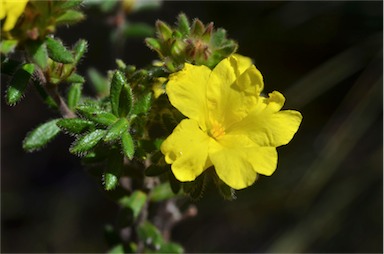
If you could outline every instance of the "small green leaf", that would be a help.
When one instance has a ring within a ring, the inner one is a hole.
[[[124,155],[129,159],[131,160],[133,157],[135,151],[134,142],[132,138],[132,137],[128,131],[124,132],[123,132],[121,136],[121,143]]]
[[[47,47],[49,57],[56,62],[67,64],[75,62],[71,52],[64,46],[63,46],[62,42],[49,36],[47,36],[45,40]]]
[[[48,54],[47,50],[46,45],[43,41],[36,41],[30,40],[25,44],[26,46],[26,50],[28,54],[31,61],[37,65],[43,70],[47,69],[48,63]]]
[[[162,48],[160,43],[158,39],[152,38],[147,38],[146,37],[145,42],[147,46],[148,47],[152,50],[153,50],[159,53],[161,52],[161,48]]]
[[[116,122],[119,119],[114,115],[106,111],[98,109],[93,106],[87,105],[81,105],[76,107],[77,112],[84,117],[96,123],[103,125],[108,126]]]
[[[83,1],[84,0],[68,0],[64,1],[63,0],[59,1],[55,1],[52,3],[56,6],[55,7],[62,10],[76,7],[80,5]]]
[[[128,197],[126,196],[119,200],[119,204],[123,206],[124,207],[131,209],[133,213],[133,217],[135,221],[143,208],[145,204],[147,199],[147,195],[143,192],[139,190],[138,190],[134,192]]]
[[[61,24],[68,24],[68,25],[77,23],[85,19],[85,15],[82,12],[74,10],[68,10],[66,11],[56,19],[56,24],[60,25]]]
[[[12,52],[13,52],[16,47],[18,43],[18,41],[16,40],[4,40],[0,42],[0,53],[6,55]]]
[[[99,73],[96,69],[92,68],[91,67],[88,71],[88,75],[90,79],[92,84],[99,95],[108,95],[109,93],[109,84],[107,79]]]
[[[56,126],[58,119],[54,119],[41,125],[29,133],[27,135],[23,142],[23,149],[29,152],[37,150],[41,148],[47,144],[50,141],[60,132],[60,128]]]
[[[170,242],[172,243],[165,243],[163,244],[158,252],[159,253],[175,253],[179,254],[184,253],[184,250],[182,246],[176,243]]]
[[[133,102],[133,96],[132,91],[129,85],[127,84],[126,84],[122,87],[119,100],[119,107],[118,109],[120,118],[121,117],[126,117],[130,112],[132,108]]]
[[[205,27],[203,23],[198,19],[195,19],[193,22],[191,29],[191,35],[198,37],[201,37],[204,31],[205,31]]]
[[[182,33],[183,36],[186,36],[190,34],[190,26],[189,21],[187,17],[184,13],[180,13],[177,19],[178,21],[177,23],[178,27],[178,31]]]
[[[140,240],[144,242],[147,246],[156,250],[160,250],[161,247],[164,242],[163,238],[159,230],[151,223],[147,221],[143,222],[138,228],[138,236]]]
[[[110,126],[108,130],[106,136],[105,134],[104,141],[107,142],[111,142],[116,140],[120,138],[123,133],[128,131],[129,127],[129,124],[126,118],[120,118],[120,119]]]
[[[106,132],[105,130],[97,129],[81,137],[73,143],[71,147],[70,148],[70,152],[73,154],[83,155],[84,154],[96,146],[98,143],[104,136]]]
[[[156,202],[160,202],[171,198],[175,196],[168,182],[166,182],[161,184],[160,184],[153,188],[153,189],[150,196],[151,201]]]
[[[68,132],[72,134],[81,134],[93,128],[94,128],[94,126],[93,122],[86,120],[78,118],[70,118],[66,119],[61,119],[56,123],[59,128],[65,132]]]
[[[119,116],[120,96],[122,88],[126,83],[125,77],[124,76],[122,72],[118,71],[116,71],[113,76],[112,79],[110,89],[110,98],[111,102],[112,112],[114,115]]]
[[[120,153],[119,151],[115,151],[109,155],[107,162],[106,169],[104,175],[104,187],[107,191],[115,189],[118,185],[119,178],[120,178],[123,166],[123,157]]]
[[[162,21],[158,20],[157,19],[156,23],[155,23],[158,34],[157,34],[160,39],[164,41],[166,41],[172,38],[173,32],[169,25]]]
[[[76,107],[80,100],[82,91],[82,83],[75,83],[71,85],[68,92],[68,107],[72,110]]]
[[[71,83],[84,83],[85,81],[84,77],[76,73],[73,73],[65,79],[66,82]]]
[[[15,105],[22,97],[35,69],[35,65],[30,63],[29,64],[25,64],[19,69],[15,72],[11,80],[8,89],[7,87],[6,97],[6,101],[8,105]]]
[[[153,27],[148,25],[144,23],[134,23],[132,24],[128,24],[124,30],[124,35],[128,37],[135,38],[140,38],[149,36],[153,36],[153,35],[155,31]]]
[[[149,110],[152,104],[152,94],[150,93],[146,93],[136,100],[133,106],[132,113],[132,114],[137,115],[142,114],[146,114]]]
[[[74,58],[74,62],[77,63],[79,62],[81,58],[82,58],[87,51],[88,47],[88,44],[86,40],[81,39],[76,42],[77,43],[73,46]]]
[[[114,246],[109,250],[106,252],[109,254],[121,254],[125,253],[125,251],[123,245],[124,244],[119,244]]]

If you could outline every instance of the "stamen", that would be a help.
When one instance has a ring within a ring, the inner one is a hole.
[[[209,132],[210,136],[215,139],[217,140],[224,136],[225,134],[225,130],[223,126],[219,123],[217,121],[213,121],[212,124],[211,128]]]

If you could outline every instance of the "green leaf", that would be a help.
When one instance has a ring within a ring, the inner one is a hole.
[[[30,63],[29,64],[25,64],[19,69],[15,72],[13,76],[7,89],[6,96],[6,103],[9,105],[15,105],[22,97],[35,69],[35,65]]]
[[[163,244],[158,252],[159,253],[177,253],[179,254],[184,253],[184,250],[182,246],[176,243],[170,242],[172,243],[165,243]]]
[[[135,101],[134,106],[133,104],[132,114],[137,115],[142,114],[146,114],[149,110],[151,106],[152,102],[152,94],[150,93],[146,93]]]
[[[154,202],[160,202],[171,198],[175,196],[168,182],[165,182],[153,188],[153,189],[150,196],[150,200]]]
[[[198,38],[199,37],[201,37],[205,30],[205,26],[204,25],[199,19],[195,19],[193,22],[191,29],[191,35],[192,35]]]
[[[13,52],[16,47],[18,43],[18,40],[4,40],[0,42],[0,53],[6,55],[12,52]]]
[[[96,146],[100,140],[105,136],[106,131],[104,130],[97,129],[81,137],[73,143],[71,147],[70,148],[70,152],[73,154],[82,155],[84,154]]]
[[[119,107],[118,109],[120,118],[121,117],[126,117],[130,112],[132,108],[133,102],[133,96],[131,88],[128,84],[126,84],[122,87],[119,100]]]
[[[107,79],[99,73],[96,69],[92,68],[91,67],[88,71],[88,75],[96,91],[99,95],[108,95],[109,93],[109,84]]]
[[[73,73],[65,79],[67,81],[65,82],[72,83],[84,83],[85,81],[84,77],[76,73]]]
[[[72,134],[81,134],[89,130],[94,128],[94,126],[93,122],[86,120],[78,118],[70,118],[66,119],[61,119],[56,123],[57,125],[62,131],[71,133]]]
[[[104,141],[106,142],[110,142],[120,139],[121,135],[129,130],[129,124],[126,118],[121,118],[118,120],[110,126],[108,130],[106,136],[105,134]]]
[[[74,59],[71,52],[64,46],[63,46],[62,42],[49,36],[47,36],[45,40],[48,52],[49,57],[56,62],[67,64],[73,63]]]
[[[152,38],[147,38],[146,37],[145,42],[147,46],[148,47],[152,50],[156,51],[156,52],[160,53],[162,48],[161,45],[161,44],[158,39]]]
[[[80,5],[83,1],[84,0],[64,0],[66,1],[60,0],[62,1],[53,1],[53,5],[54,3],[56,8],[60,8],[62,10],[76,7]]]
[[[123,245],[124,244],[119,244],[114,246],[109,250],[106,252],[109,254],[121,254],[125,253],[125,251]]]
[[[156,250],[160,250],[161,247],[164,242],[163,238],[159,230],[151,223],[147,221],[146,221],[139,226],[137,231],[139,239],[145,243],[148,246]]]
[[[172,38],[173,32],[170,26],[164,22],[160,20],[157,20],[155,24],[156,26],[157,31],[157,35],[161,40],[166,41]]]
[[[136,38],[141,38],[149,36],[153,36],[153,35],[155,31],[153,27],[148,25],[144,23],[132,23],[134,24],[129,24],[125,27],[124,31],[124,35],[127,37]]]
[[[56,24],[60,25],[61,24],[74,24],[79,22],[85,19],[85,15],[82,12],[74,10],[68,10],[66,11],[56,19]]]
[[[131,209],[133,213],[133,217],[135,221],[143,208],[145,204],[147,199],[147,195],[143,192],[139,190],[138,190],[134,192],[128,197],[126,196],[119,200],[119,204],[123,206],[124,207]]]
[[[48,54],[47,50],[46,45],[43,41],[36,41],[30,40],[25,44],[26,46],[26,50],[31,61],[37,65],[43,70],[47,69],[48,63]]]
[[[108,126],[116,122],[119,119],[114,115],[106,111],[98,109],[93,106],[87,105],[81,105],[76,107],[77,112],[84,117],[96,123],[103,125]]]
[[[78,63],[81,58],[82,58],[87,51],[88,49],[88,44],[86,40],[81,39],[76,42],[77,43],[73,46],[74,58],[74,62],[77,63]]]
[[[190,34],[190,26],[189,21],[187,17],[184,13],[180,13],[177,19],[178,21],[177,23],[178,27],[178,31],[182,33],[183,36],[186,36]]]
[[[135,151],[134,142],[132,138],[132,137],[128,131],[124,132],[123,132],[121,136],[121,147],[122,145],[123,152],[126,157],[131,160],[133,157]]]
[[[68,107],[72,110],[76,107],[80,100],[82,91],[82,83],[75,83],[70,86],[68,94]]]
[[[110,98],[111,102],[112,112],[114,115],[119,116],[120,96],[122,88],[122,87],[126,85],[126,81],[124,76],[122,72],[118,71],[116,71],[113,76],[112,79],[110,89]]]
[[[104,181],[104,187],[107,191],[115,189],[118,185],[119,178],[120,178],[123,166],[123,157],[120,153],[119,151],[113,151],[109,156],[107,162],[106,168],[103,179]]]
[[[23,149],[29,152],[37,150],[41,148],[47,144],[50,141],[60,132],[60,128],[56,126],[58,119],[54,119],[41,125],[32,131],[28,133],[26,137],[23,142]]]

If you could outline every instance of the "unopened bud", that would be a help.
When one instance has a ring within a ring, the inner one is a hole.
[[[158,32],[159,32],[158,36],[164,41],[166,41],[172,37],[172,29],[164,22],[159,20],[157,21],[156,22],[156,27]]]

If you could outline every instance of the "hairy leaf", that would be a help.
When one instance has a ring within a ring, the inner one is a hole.
[[[107,142],[111,142],[116,140],[120,138],[123,133],[128,131],[129,127],[129,124],[126,118],[120,118],[120,119],[110,126],[108,130],[106,136],[105,134],[104,141]]]
[[[126,81],[124,76],[122,72],[118,71],[116,71],[113,76],[112,79],[110,89],[110,98],[111,102],[112,112],[114,115],[119,116],[120,97],[121,91],[123,86],[126,85]]]
[[[27,41],[29,42],[25,44],[26,46],[26,50],[31,61],[37,65],[43,70],[47,69],[48,63],[48,54],[47,50],[46,45],[43,41]]]
[[[68,132],[72,134],[81,134],[93,128],[94,128],[94,123],[90,121],[78,118],[69,118],[67,119],[61,119],[56,123],[59,128],[65,132]]]
[[[60,131],[60,129],[56,124],[59,119],[55,119],[50,121],[49,121],[41,125],[32,131],[28,133],[26,137],[23,142],[23,146],[24,150],[29,151],[29,152],[37,150],[43,147],[44,146],[56,136]]]
[[[74,59],[72,54],[62,43],[62,42],[49,36],[47,36],[45,40],[47,47],[49,57],[53,60],[57,62],[66,64],[73,63]]]
[[[35,65],[30,63],[29,64],[25,64],[19,69],[15,72],[13,76],[7,89],[6,96],[6,101],[8,105],[13,105],[17,103],[22,97],[35,69]]]
[[[81,137],[73,143],[71,147],[70,148],[70,152],[73,154],[81,155],[87,152],[96,146],[100,140],[105,136],[106,131],[104,130],[97,129]]]
[[[71,85],[69,90],[68,93],[68,107],[72,110],[76,107],[80,100],[82,91],[82,83],[75,83]]]
[[[123,166],[123,157],[120,153],[119,151],[115,151],[109,155],[108,160],[106,164],[106,169],[103,177],[104,179],[104,187],[106,191],[115,189],[118,185],[119,178],[120,178]]]
[[[78,113],[89,120],[93,121],[93,122],[107,126],[108,126],[116,122],[118,119],[116,116],[109,112],[98,109],[93,106],[85,105],[81,105],[77,107],[76,108]]]
[[[121,133],[121,143],[123,151],[124,154],[127,158],[132,159],[135,151],[134,142],[132,138],[132,137],[128,131]]]

